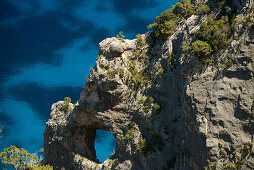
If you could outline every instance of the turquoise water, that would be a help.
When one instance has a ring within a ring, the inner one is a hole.
[[[35,154],[43,145],[43,134],[45,127],[45,122],[49,117],[51,105],[67,96],[71,98],[73,102],[77,101],[86,79],[89,73],[90,67],[94,66],[98,52],[98,43],[107,37],[116,36],[119,31],[123,31],[127,39],[135,38],[135,34],[147,32],[146,26],[153,22],[154,18],[177,1],[159,0],[130,0],[126,1],[116,0],[33,0],[0,0],[0,55],[1,59],[0,66],[0,124],[3,130],[0,141],[0,150],[11,145],[24,148],[30,152]],[[110,155],[115,148],[114,137],[106,132],[97,130],[97,137],[95,145],[98,159],[102,162]],[[104,140],[108,142],[108,147],[104,147],[102,144]]]

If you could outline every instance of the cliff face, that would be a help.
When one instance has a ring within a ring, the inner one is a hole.
[[[254,137],[254,30],[253,24],[254,8],[252,0],[239,1],[208,1],[211,11],[206,13],[202,12],[191,15],[182,24],[177,27],[175,32],[165,38],[158,37],[154,32],[139,36],[134,40],[124,40],[120,38],[108,38],[99,43],[99,53],[95,67],[91,69],[79,101],[74,105],[66,101],[61,101],[52,105],[51,119],[47,121],[46,129],[44,135],[44,142],[45,162],[51,165],[56,169],[193,169],[226,169],[233,168],[254,169],[253,137]],[[97,129],[103,129],[111,132],[115,137],[117,144],[115,153],[102,164],[97,164],[94,143]],[[228,29],[225,24],[220,27],[222,11],[232,17],[228,44],[221,47],[225,33]],[[217,35],[216,29],[221,31],[221,37],[217,37],[219,42],[206,40],[207,37]],[[216,28],[212,34],[207,33],[202,39],[201,32],[212,27]],[[203,43],[197,51],[194,45],[196,41]],[[207,18],[212,18],[219,21],[214,24]],[[210,43],[212,49],[207,51],[211,47],[200,50]],[[195,1],[194,5],[205,2],[203,1]]]

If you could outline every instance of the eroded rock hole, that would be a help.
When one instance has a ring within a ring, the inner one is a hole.
[[[95,147],[97,159],[99,160],[99,163],[102,163],[111,156],[111,154],[115,151],[116,147],[116,141],[112,133],[111,132],[99,129],[96,130]]]

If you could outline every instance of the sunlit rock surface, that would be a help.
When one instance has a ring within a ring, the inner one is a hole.
[[[194,34],[199,28],[206,15],[192,15],[173,35],[164,40],[155,40],[152,35],[148,33],[135,40],[122,40],[115,38],[108,38],[99,43],[99,53],[95,67],[91,69],[79,101],[75,105],[66,103],[61,101],[52,105],[51,119],[48,120],[44,136],[45,163],[53,165],[55,169],[168,169],[203,169],[216,166],[219,170],[226,164],[237,164],[243,156],[242,169],[254,169],[253,137],[254,127],[253,107],[254,95],[254,28],[240,28],[242,23],[237,23],[241,34],[235,30],[234,34],[240,35],[231,42],[227,49],[219,51],[211,55],[217,58],[217,63],[205,65],[190,53],[183,52],[181,47],[185,38],[195,39]],[[101,129],[109,131],[114,135],[117,144],[115,153],[102,164],[98,164],[94,147],[96,129]],[[232,1],[231,7],[243,11],[237,15],[244,15],[254,3],[250,1]],[[230,67],[225,68],[225,58],[229,58],[234,61]],[[169,59],[172,54],[174,55],[174,63]],[[67,105],[67,109],[62,109]]]

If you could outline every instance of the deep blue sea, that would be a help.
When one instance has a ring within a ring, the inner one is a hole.
[[[22,147],[32,153],[36,153],[39,149],[43,147],[43,135],[46,120],[50,118],[50,110],[52,103],[62,100],[67,96],[71,98],[73,103],[78,100],[86,79],[89,73],[90,67],[94,67],[98,52],[98,43],[108,37],[116,36],[119,31],[123,31],[127,39],[133,39],[137,33],[146,33],[148,24],[152,23],[157,15],[164,11],[177,2],[177,0],[63,0],[0,0],[0,125],[2,128],[0,143],[0,151],[4,148],[14,145],[18,147]],[[97,136],[95,145],[98,159],[102,162],[110,155],[115,148],[115,144],[114,137],[109,133],[97,129]]]

